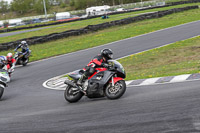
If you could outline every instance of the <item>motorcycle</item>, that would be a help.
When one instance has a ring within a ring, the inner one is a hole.
[[[7,87],[7,83],[11,80],[10,79],[8,72],[6,70],[0,69],[0,100],[2,96],[4,91],[5,87]]]
[[[63,83],[67,84],[67,86],[64,95],[65,99],[69,102],[72,103],[79,101],[84,95],[88,97],[89,98],[95,98],[106,97],[111,100],[120,98],[125,92],[126,90],[126,84],[124,80],[124,79],[126,76],[125,71],[122,65],[117,61],[113,60],[109,60],[108,63],[109,63],[109,67],[107,68],[96,68],[96,69],[95,73],[88,78],[83,84],[84,85],[79,86],[78,87],[77,82],[83,73],[83,70],[77,70],[73,72],[68,75],[70,79],[68,79]]]
[[[29,57],[31,53],[31,50],[28,51],[30,52],[25,55],[23,55],[23,53],[18,51],[16,52],[14,57],[16,61],[16,65],[21,65],[26,66],[27,65],[29,61]]]

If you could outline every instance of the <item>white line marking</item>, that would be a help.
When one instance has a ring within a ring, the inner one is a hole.
[[[64,84],[58,87],[62,88],[65,88],[67,85],[63,83]]]
[[[132,82],[134,81],[132,80],[130,81],[126,81],[126,85],[128,85]]]
[[[49,85],[51,82],[51,84],[56,85],[62,82],[64,82],[64,80],[58,80],[60,81],[54,80],[56,81],[50,81]]]
[[[161,78],[149,78],[151,79],[147,79],[143,81],[140,85],[146,85],[153,84],[159,79]]]
[[[63,82],[61,82],[57,84],[53,85],[57,87],[63,85],[64,84],[64,80]]]
[[[182,75],[176,76],[169,82],[177,82],[184,81],[192,74],[185,74],[187,75]]]
[[[61,82],[63,82],[68,78],[60,78],[58,79],[52,79],[52,81],[50,81],[54,84],[57,84]]]
[[[161,83],[149,84],[150,85],[160,85],[171,84],[178,83],[187,82],[200,81],[200,79],[190,79],[192,80],[187,80],[175,82],[169,82]],[[138,87],[142,85],[140,85],[130,85],[127,87]]]

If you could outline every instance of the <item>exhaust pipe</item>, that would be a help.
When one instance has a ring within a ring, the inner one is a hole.
[[[69,80],[65,80],[65,82],[64,83],[75,88],[79,88],[78,87],[76,84]]]

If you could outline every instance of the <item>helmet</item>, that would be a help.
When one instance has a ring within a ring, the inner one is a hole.
[[[22,49],[26,49],[27,47],[27,42],[26,41],[22,41],[21,43],[21,47]]]
[[[106,49],[108,48],[101,50],[101,55],[107,59],[112,59],[113,57],[113,53],[111,49]]]
[[[23,45],[27,43],[26,41],[21,41],[22,46]]]
[[[11,61],[13,57],[12,58],[12,53],[8,53],[7,56],[7,60],[10,61]]]

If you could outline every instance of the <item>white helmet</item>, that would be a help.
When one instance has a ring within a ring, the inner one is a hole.
[[[7,60],[10,61],[11,61],[13,57],[12,58],[13,54],[12,53],[8,53],[7,56]]]
[[[21,41],[21,45],[22,43],[23,45],[27,43],[26,41]]]

